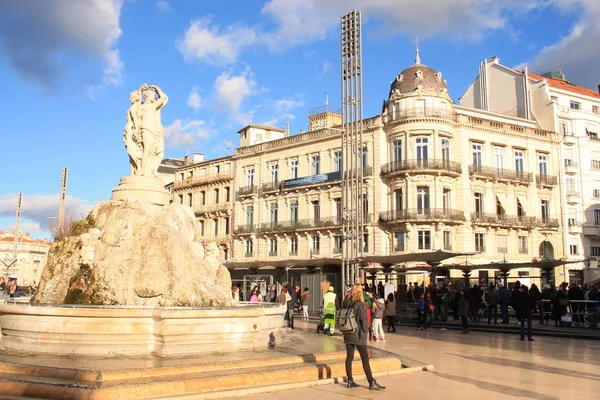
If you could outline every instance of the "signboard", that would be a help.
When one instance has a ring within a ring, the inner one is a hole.
[[[291,179],[283,181],[283,188],[288,188],[316,184],[331,181],[341,180],[341,172],[339,171],[334,172],[303,177],[295,179]]]

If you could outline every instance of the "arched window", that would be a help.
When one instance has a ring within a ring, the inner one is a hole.
[[[543,259],[552,260],[554,259],[554,252],[553,245],[548,241],[544,241],[540,244],[539,251],[539,257]]]

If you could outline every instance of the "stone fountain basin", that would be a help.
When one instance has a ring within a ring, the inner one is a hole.
[[[273,305],[240,305],[233,307],[148,307],[63,305],[33,306],[21,304],[0,304],[0,329],[2,336],[0,344],[5,350],[41,354],[89,356],[129,356],[152,355],[164,356],[177,355],[190,355],[233,352],[241,350],[266,350],[282,327],[282,316],[287,306]]]

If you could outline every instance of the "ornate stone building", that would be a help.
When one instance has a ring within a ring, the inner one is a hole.
[[[453,104],[441,74],[418,61],[399,73],[393,82],[381,114],[364,120],[363,164],[366,170],[363,198],[365,233],[363,246],[366,254],[384,256],[442,249],[477,253],[467,259],[469,264],[478,264],[503,261],[526,262],[542,257],[562,258],[564,249],[561,227],[561,195],[558,177],[562,164],[560,156],[561,140],[553,128],[545,129],[534,119]],[[340,115],[328,107],[310,114],[308,132],[289,137],[278,129],[279,135],[249,135],[245,128],[233,159],[235,163],[235,193],[232,261],[255,268],[288,265],[338,272],[341,247],[341,190]],[[530,277],[539,282],[540,270],[526,268],[511,273],[510,277],[529,284]],[[479,271],[480,277],[494,277],[496,270]],[[468,262],[462,257],[447,262]],[[452,271],[454,278],[461,277],[460,271]]]
[[[234,166],[231,156],[210,160],[204,160],[202,155],[196,154],[193,163],[178,169],[176,173],[173,188],[174,195],[173,200],[192,208],[197,218],[201,240],[206,243],[215,242],[219,245],[220,251],[219,257],[222,262],[230,259],[230,248],[233,202],[233,188]]]

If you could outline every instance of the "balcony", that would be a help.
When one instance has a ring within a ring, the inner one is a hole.
[[[250,186],[240,187],[237,192],[238,196],[239,197],[241,197],[250,196],[258,193],[258,187],[255,185],[248,185]]]
[[[568,222],[568,232],[571,234],[579,234],[583,233],[583,227],[581,223],[580,222],[573,219],[569,219]]]
[[[342,252],[342,248],[340,247],[334,247],[333,250],[333,254],[341,254]]]
[[[573,205],[578,204],[580,201],[580,193],[575,191],[567,191],[566,195],[566,199],[568,204]]]
[[[222,202],[224,203],[219,203],[207,205],[203,205],[194,207],[194,211],[195,215],[199,215],[203,214],[223,212],[229,214],[232,210],[232,203],[228,202]]]
[[[282,221],[262,223],[257,232],[263,233],[276,232],[280,232],[320,228],[335,227],[343,225],[341,217],[323,217],[315,219],[305,219]]]
[[[282,182],[277,181],[275,182],[271,182],[262,184],[261,188],[261,192],[263,193],[276,192],[280,190],[281,188],[281,184]]]
[[[465,217],[463,211],[459,210],[445,209],[416,209],[392,210],[380,213],[380,220],[386,223],[428,222],[444,222],[450,224],[459,224],[465,221]]]
[[[485,253],[486,249],[485,251],[485,246],[483,245],[478,245],[476,244],[475,248],[475,252],[481,253]]]
[[[565,159],[564,162],[564,169],[565,173],[569,175],[573,175],[577,174],[579,167],[578,169],[578,164],[569,159]]]
[[[591,236],[593,239],[598,240],[600,237],[600,225],[583,225],[583,235],[587,236]]]
[[[290,250],[288,254],[290,256],[298,256],[298,250]]]
[[[577,139],[572,133],[570,134],[563,135],[563,143],[570,146],[574,145],[577,143]]]
[[[426,107],[424,108],[398,108],[392,113],[388,113],[384,119],[384,123],[398,122],[413,119],[439,119],[456,121],[456,114],[452,111],[442,108]]]
[[[229,242],[230,240],[230,235],[226,234],[222,235],[206,235],[199,237],[199,241],[203,243],[207,243],[214,242],[218,244],[224,244]]]
[[[471,215],[471,222],[476,225],[492,226],[510,228],[531,229],[536,226],[536,221],[534,217],[518,216],[510,216],[505,214],[483,213],[473,212]]]
[[[461,165],[457,162],[440,159],[433,159],[421,160],[414,159],[410,160],[406,160],[390,162],[382,166],[381,171],[381,175],[385,177],[391,177],[402,174],[416,173],[420,174],[429,173],[436,173],[434,174],[456,177],[460,176],[462,170]]]
[[[527,185],[532,182],[532,173],[501,168],[492,167],[473,164],[469,166],[469,174],[471,177],[488,180],[492,180],[502,182],[509,182]]]
[[[544,175],[538,175],[540,174],[536,175],[536,182],[538,186],[545,187],[550,187],[555,186],[558,184],[558,180],[556,176]]]
[[[320,253],[320,249],[318,248],[313,248],[310,253],[312,258],[312,256],[318,256]]]
[[[251,224],[243,224],[239,225],[235,228],[234,233],[239,234],[247,234],[256,233],[258,229],[257,225]]]
[[[269,251],[268,256],[271,257],[276,257],[278,254],[278,252],[276,251]]]
[[[554,230],[558,229],[560,225],[558,220],[559,219],[542,217],[543,218],[536,218],[536,227],[537,227],[544,230]]]
[[[222,181],[227,181],[233,179],[233,172],[224,172],[222,173],[214,174],[210,174],[202,176],[196,177],[192,177],[179,181],[174,181],[174,188],[179,189],[205,184]]]

